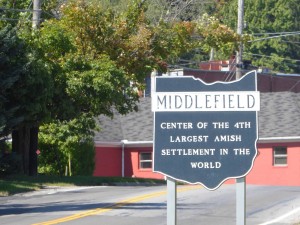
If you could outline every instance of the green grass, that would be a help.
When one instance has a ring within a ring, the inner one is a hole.
[[[132,184],[130,185],[139,184],[162,184],[166,182],[162,180],[145,179],[139,178],[131,178],[109,177],[103,177],[81,176],[64,177],[56,176],[52,176],[40,175],[35,177],[23,176],[11,176],[1,179],[0,177],[0,197],[7,196],[19,193],[33,191],[42,189],[47,186],[100,186],[105,185]]]

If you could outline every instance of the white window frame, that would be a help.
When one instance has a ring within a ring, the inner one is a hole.
[[[150,169],[152,169],[153,162],[152,157],[152,152],[140,152],[139,155],[139,169],[145,170]],[[152,159],[142,159],[142,155],[144,154],[150,154],[151,158]],[[151,162],[151,167],[145,167],[144,168],[143,163],[148,163]]]
[[[287,147],[283,146],[276,146],[274,147],[273,148],[273,166],[276,167],[283,167],[288,165],[288,154]],[[281,163],[277,163],[276,160],[277,159],[286,159],[286,163],[285,164]],[[276,153],[276,150],[284,150],[286,151],[285,155],[284,153]]]

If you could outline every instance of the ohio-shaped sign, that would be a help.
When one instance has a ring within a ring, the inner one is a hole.
[[[241,79],[231,82],[217,82],[208,84],[199,79],[190,76],[176,77],[155,77],[155,91],[152,95],[152,110],[154,113],[154,147],[153,170],[180,181],[195,184],[200,183],[210,190],[215,190],[226,180],[230,178],[237,178],[245,176],[250,172],[257,154],[256,144],[258,137],[257,112],[260,110],[260,96],[257,90],[257,76],[255,71],[245,74]]]

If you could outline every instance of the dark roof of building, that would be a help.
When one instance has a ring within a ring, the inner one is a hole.
[[[265,139],[272,138],[273,140],[291,137],[300,137],[300,106],[299,108],[300,100],[300,94],[289,92],[275,92],[271,93],[261,93],[261,109],[258,114],[259,128],[259,139]],[[138,104],[138,111],[123,115],[116,113],[113,119],[103,116],[98,117],[101,129],[101,131],[96,133],[95,137],[95,141],[102,142],[120,142],[121,140],[136,141],[153,141],[153,113],[151,110],[151,98],[147,97],[145,98],[141,98]]]
[[[150,96],[145,98],[141,98],[138,104],[138,112],[132,112],[126,115],[120,115],[119,113],[115,113],[114,118],[112,119],[102,115],[98,117],[98,120],[102,131],[96,133],[95,137],[95,141],[112,142],[120,142],[121,140],[136,141],[153,141],[153,114],[151,110],[151,100]]]
[[[259,121],[259,138],[299,137],[300,135],[300,98],[300,94],[291,92],[276,92],[274,93],[261,93],[261,109],[258,115]]]

